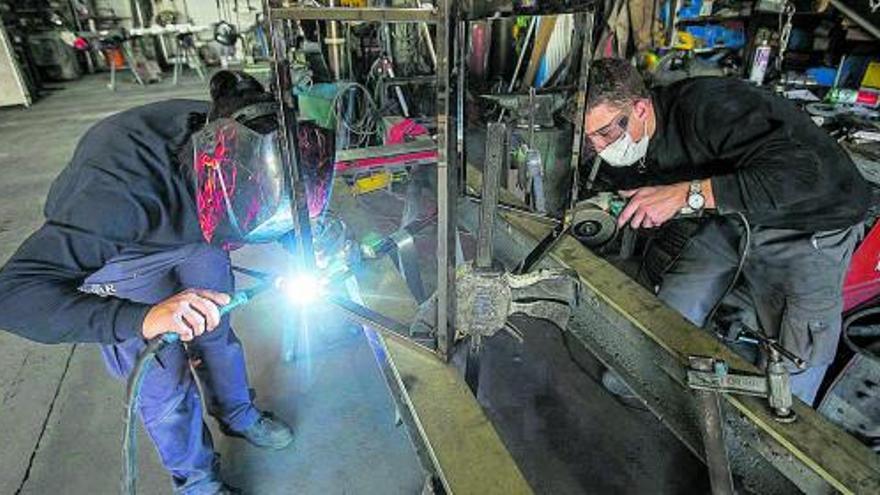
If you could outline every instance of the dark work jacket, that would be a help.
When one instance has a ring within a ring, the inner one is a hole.
[[[188,137],[188,120],[192,113],[207,113],[208,103],[188,100],[172,100],[138,107],[107,118],[91,128],[80,141],[70,162],[53,183],[44,207],[45,223],[23,243],[0,272],[0,328],[39,342],[86,342],[117,343],[138,335],[144,318],[150,306],[112,297],[102,297],[77,290],[84,279],[119,253],[142,252],[148,254],[202,241],[192,187],[181,169],[175,154]]]
[[[705,77],[685,80],[654,90],[652,96],[657,122],[656,131],[650,142],[643,173],[627,169],[623,187],[710,178],[718,213],[742,212],[753,225],[809,231],[831,230],[849,227],[864,220],[870,200],[868,185],[842,147],[804,113],[789,101],[735,79]],[[617,176],[625,170],[614,170]]]

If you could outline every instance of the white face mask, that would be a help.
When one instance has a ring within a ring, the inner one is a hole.
[[[599,154],[601,158],[612,166],[617,167],[624,167],[629,166],[644,158],[647,152],[649,144],[649,140],[645,122],[645,128],[642,139],[635,143],[628,132],[624,131],[622,135],[619,139],[605,147]]]

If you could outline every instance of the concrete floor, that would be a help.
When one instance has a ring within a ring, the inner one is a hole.
[[[279,302],[268,296],[235,313],[233,322],[246,347],[249,373],[260,405],[293,422],[298,438],[288,451],[263,453],[238,440],[213,435],[223,459],[223,477],[250,493],[359,494],[416,494],[421,490],[423,475],[404,432],[393,425],[393,406],[362,334],[341,323],[312,336],[309,364],[302,355],[293,366],[279,360],[279,331],[284,315],[277,312]],[[556,326],[522,323],[528,330],[524,346],[502,336],[488,341],[482,371],[480,400],[535,492],[553,494],[600,493],[704,493],[709,490],[703,467],[651,414],[604,393],[596,378],[602,373],[596,360],[581,349],[567,349]],[[57,493],[74,494],[115,493],[118,487],[123,386],[107,377],[95,346],[40,346],[0,331],[0,493]],[[6,173],[0,184],[0,264],[42,220],[41,207],[50,182],[68,160],[79,136],[97,119],[128,107],[171,97],[205,97],[204,84],[188,77],[177,89],[166,83],[142,88],[124,83],[115,94],[104,89],[105,77],[97,76],[66,85],[29,109],[0,109],[0,168]],[[141,437],[141,493],[169,493],[168,480],[147,441]],[[244,248],[234,258],[245,266],[268,267],[280,256],[277,248]]]

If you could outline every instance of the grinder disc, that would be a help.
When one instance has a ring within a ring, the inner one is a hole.
[[[616,219],[608,212],[589,205],[587,207],[577,210],[574,214],[572,221],[572,235],[585,245],[589,247],[598,247],[610,241],[615,236],[617,229]]]

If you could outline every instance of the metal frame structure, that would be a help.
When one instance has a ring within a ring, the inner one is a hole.
[[[494,250],[485,245],[481,251],[484,264],[487,252],[519,274],[538,266],[575,269],[586,296],[568,331],[604,364],[618,372],[648,407],[696,456],[719,468],[719,441],[724,440],[732,472],[762,493],[790,493],[798,489],[810,493],[875,493],[880,491],[880,462],[870,451],[802,404],[794,404],[800,420],[792,424],[777,423],[762,400],[725,394],[698,395],[686,385],[687,356],[699,354],[720,357],[737,368],[755,372],[754,368],[709,336],[699,332],[637,284],[599,258],[567,234],[571,221],[568,211],[559,222],[538,221],[500,191]],[[291,204],[298,233],[294,250],[301,268],[314,267],[311,234],[302,191],[302,175],[295,146],[296,115],[289,77],[290,22],[296,20],[370,21],[427,23],[436,25],[437,143],[437,288],[436,349],[429,349],[400,336],[405,331],[396,322],[350,301],[334,301],[344,312],[382,334],[389,354],[408,346],[415,346],[411,357],[432,355],[446,362],[452,354],[455,332],[455,238],[459,222],[471,232],[480,232],[475,193],[480,190],[479,171],[466,172],[463,95],[467,79],[464,64],[469,20],[485,17],[474,2],[465,2],[461,12],[455,0],[437,0],[436,8],[326,8],[299,6],[266,6],[273,41],[275,81],[282,103],[282,159],[292,191]],[[450,432],[419,418],[418,400],[430,401],[430,396],[417,398],[404,381],[404,373],[393,360],[382,363],[387,381],[399,405],[413,414],[403,414],[423,463],[452,492],[442,462],[461,462],[448,449],[441,454],[428,437]],[[581,134],[592,42],[593,13],[580,12],[585,27],[576,99],[575,133]],[[573,140],[571,205],[577,198],[577,181],[582,141]],[[730,490],[727,471],[721,468],[714,477]],[[427,413],[447,418],[451,412],[439,405]],[[705,410],[711,412],[714,431],[706,431]],[[521,478],[514,467],[512,477]]]
[[[302,171],[296,146],[296,106],[291,89],[290,66],[293,22],[300,20],[406,22],[435,25],[437,142],[437,233],[436,348],[431,350],[401,335],[406,331],[400,324],[353,301],[337,298],[331,301],[348,317],[360,322],[378,334],[367,333],[383,341],[390,354],[397,345],[411,348],[415,355],[423,355],[427,349],[443,363],[452,357],[455,334],[456,254],[458,219],[457,204],[465,189],[464,95],[466,83],[466,57],[469,19],[467,13],[459,11],[456,0],[436,0],[435,8],[349,8],[270,4],[270,0],[264,0],[273,48],[274,85],[282,107],[278,123],[286,130],[280,136],[281,161],[285,171],[286,185],[293,193],[290,198],[295,230],[292,249],[296,270],[311,270],[315,265],[313,242],[305,201]],[[436,447],[427,437],[434,428],[445,429],[442,423],[426,424],[413,410],[419,399],[418,392],[405,385],[397,364],[374,348],[392,395],[397,401],[401,420],[407,425],[423,466],[451,493],[454,483],[448,479],[457,477],[442,465],[456,465],[456,472],[473,471],[465,485],[472,486],[492,480],[497,486],[498,493],[528,493],[527,485],[489,424],[474,432],[475,443],[464,453],[457,444],[469,443],[451,439],[443,449]],[[289,331],[285,336],[283,356],[292,356],[295,343]],[[488,468],[506,480],[499,484],[481,471]],[[460,403],[464,410],[479,408],[472,396],[469,404]],[[583,78],[579,101],[583,102],[586,78]],[[306,314],[300,314],[299,324],[308,324]],[[432,411],[423,407],[418,413],[431,415]],[[458,429],[474,427],[460,422]],[[493,455],[484,456],[487,447]],[[449,418],[447,412],[437,418]],[[489,493],[484,486],[480,493]],[[588,39],[583,46],[591,46]]]

